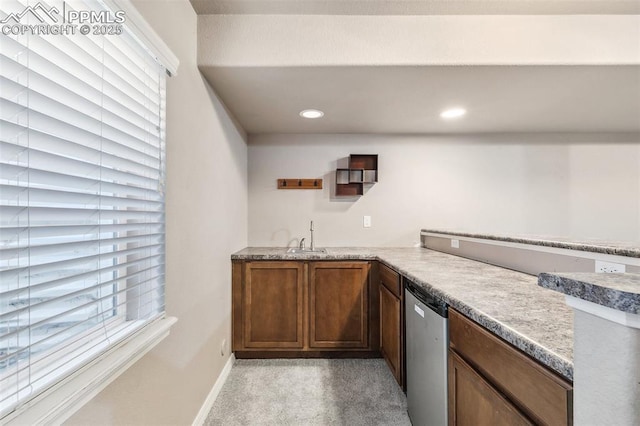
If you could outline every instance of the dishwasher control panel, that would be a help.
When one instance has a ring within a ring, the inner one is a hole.
[[[403,284],[406,290],[427,307],[446,319],[448,316],[447,307],[448,305],[444,302],[426,291],[420,286],[403,276]],[[419,310],[423,310],[416,305],[415,309],[418,314],[420,314]],[[424,311],[420,316],[424,317]]]

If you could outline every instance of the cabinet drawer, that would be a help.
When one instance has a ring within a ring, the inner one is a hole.
[[[379,272],[380,280],[387,289],[399,298],[401,298],[402,292],[401,286],[400,277],[397,273],[388,267],[380,263]]]
[[[450,347],[517,405],[524,412],[537,423],[555,425],[572,425],[572,385],[525,354],[454,310],[449,309]]]

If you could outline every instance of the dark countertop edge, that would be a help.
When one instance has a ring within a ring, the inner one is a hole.
[[[619,247],[608,245],[599,245],[594,243],[561,241],[521,237],[513,237],[484,234],[479,234],[451,231],[422,229],[421,232],[454,236],[482,239],[497,241],[535,245],[549,247],[566,249],[598,253],[628,257],[640,258],[640,247],[636,248]]]
[[[597,304],[605,307],[632,314],[640,314],[640,294],[611,288],[564,276],[551,273],[540,273],[538,276],[538,285],[542,287]]]
[[[374,254],[358,255],[341,254],[337,255],[327,254],[302,255],[298,254],[277,253],[253,255],[247,254],[239,255],[231,254],[231,260],[354,260],[377,261],[389,267],[403,276],[422,285],[426,291],[430,292],[467,317],[484,327],[497,336],[514,346],[567,380],[573,382],[573,363],[490,316],[458,300],[421,279],[387,261],[379,256]]]

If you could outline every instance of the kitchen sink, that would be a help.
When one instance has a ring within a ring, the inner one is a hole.
[[[304,248],[292,247],[287,250],[287,253],[294,254],[302,254],[323,253],[327,253],[327,250],[324,248],[316,248],[312,250],[310,249]]]

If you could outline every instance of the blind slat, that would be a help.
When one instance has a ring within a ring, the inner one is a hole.
[[[106,253],[116,253],[115,248],[121,245],[137,243],[143,241],[147,243],[153,243],[158,244],[163,240],[164,234],[150,234],[145,233],[140,235],[88,240],[62,243],[56,243],[35,245],[31,245],[27,247],[13,248],[8,249],[0,248],[0,261],[9,259],[23,254],[29,256],[31,264],[39,264],[41,259],[50,259],[55,256],[57,259],[64,257],[75,258],[75,254],[79,251],[87,252]]]
[[[73,70],[78,74],[73,74],[74,87],[85,89],[89,87],[102,87],[107,86],[108,92],[121,92],[130,102],[121,103],[134,111],[145,110],[152,114],[159,109],[159,102],[148,99],[143,89],[152,90],[159,88],[158,69],[152,66],[147,67],[146,82],[135,82],[142,87],[140,89],[128,83],[125,87],[121,83],[126,80],[109,69],[109,61],[104,60],[104,50],[84,37],[71,39],[63,37],[55,38],[38,38],[31,42],[30,48],[26,48],[24,43],[12,36],[8,36],[0,49],[2,54],[13,60],[22,54],[28,54],[33,63],[28,66],[36,71],[42,70],[43,66],[52,81],[58,81],[61,77],[60,72],[64,73],[68,70]],[[70,55],[75,54],[88,54],[83,61],[76,60]],[[46,68],[46,63],[56,67],[59,72],[52,72]],[[109,70],[111,75],[105,79],[104,73],[105,69]],[[145,76],[139,76],[138,80],[145,79]],[[99,57],[94,57],[97,50]],[[156,72],[155,79],[151,73]]]
[[[89,306],[102,300],[105,298],[96,298],[94,293],[98,291],[104,287],[111,286],[128,279],[135,278],[162,268],[158,265],[132,274],[122,278],[115,279],[77,290],[52,297],[44,298],[36,296],[30,297],[36,303],[23,303],[25,300],[17,299],[10,299],[8,304],[17,307],[13,311],[5,312],[0,315],[0,322],[2,322],[20,315],[22,313],[29,312],[29,322],[28,327],[33,327],[41,323],[33,319],[39,317],[38,310],[42,310],[42,308],[53,307],[54,312],[56,307],[60,312],[56,315],[59,316],[67,312],[71,312],[77,308]],[[129,284],[126,289],[115,291],[109,291],[106,298],[113,297],[124,292],[128,292],[144,284],[161,278],[165,275],[161,272],[153,275],[143,282],[139,283]],[[72,298],[77,298],[81,295],[85,295],[88,302],[78,306],[74,306],[72,310],[65,309],[64,305],[58,302]],[[47,314],[44,320],[45,322],[53,318],[51,315]],[[16,329],[16,334],[20,331]]]
[[[18,184],[27,180],[31,186],[40,187],[64,188],[82,193],[94,193],[100,189],[115,196],[124,197],[128,199],[163,202],[163,196],[156,190],[102,180],[76,176],[10,164],[5,163],[0,160],[0,181],[10,182]],[[4,145],[0,143],[0,150]]]
[[[24,293],[34,292],[35,295],[38,292],[45,291],[59,287],[63,287],[81,280],[86,280],[100,274],[113,272],[121,268],[137,267],[143,264],[150,264],[160,266],[164,266],[164,261],[162,260],[163,254],[155,254],[150,256],[137,258],[138,259],[100,268],[54,280],[44,282],[24,287],[11,288],[3,289],[0,295],[7,300],[12,297],[18,296]]]
[[[66,340],[70,345],[81,348],[73,353],[81,355],[85,352],[88,345],[93,346],[103,344],[107,339],[114,345],[133,330],[138,329],[158,318],[158,314],[147,316],[135,321],[128,321],[124,323],[118,323],[119,326],[111,327],[107,333],[104,329],[95,330],[95,327],[83,336],[82,333],[76,333],[74,335],[80,334],[80,337],[72,338]],[[40,378],[45,376],[48,369],[47,363],[59,361],[66,363],[72,362],[73,356],[69,358],[69,351],[58,346],[49,351],[47,358],[41,357],[28,366],[32,373],[35,369],[36,375]],[[28,367],[22,366],[16,372],[15,376]],[[104,315],[100,314],[88,320],[92,320]],[[107,319],[103,321],[107,324],[114,319]],[[159,309],[164,310],[164,304],[161,304]],[[91,338],[91,335],[96,336],[100,336],[97,338]],[[45,370],[42,375],[39,370]],[[161,303],[160,299],[157,303]],[[102,339],[99,338],[102,334]]]
[[[94,164],[34,149],[24,148],[18,149],[17,147],[12,150],[16,156],[3,162],[3,174],[9,181],[13,177],[8,174],[11,169],[4,170],[4,165],[11,165],[15,167],[21,167],[21,169],[15,169],[17,173],[16,180],[24,178],[23,173],[27,170],[25,165],[27,161],[33,164],[34,170],[38,172],[50,171],[58,176],[78,177],[96,182],[105,182],[132,186],[134,190],[138,188],[154,190],[157,194],[158,181],[157,172],[155,178],[121,170],[110,168],[104,165]],[[0,142],[0,150],[4,150],[6,143]],[[130,163],[124,160],[116,164],[126,165]],[[65,175],[53,170],[65,170]],[[55,146],[55,140],[50,144]]]
[[[34,105],[29,110],[17,100],[4,97],[0,97],[0,118],[3,122],[3,128],[12,124],[20,127],[8,127],[2,130],[3,140],[10,140],[15,135],[26,131],[26,119],[20,115],[24,112],[29,111],[29,126],[31,130],[39,132],[47,136],[55,136],[64,141],[75,143],[80,150],[86,144],[87,148],[100,149],[107,153],[115,155],[127,155],[141,164],[158,162],[158,149],[152,145],[159,139],[155,126],[143,138],[123,131],[123,127],[116,120],[108,121],[103,118],[92,117],[90,110],[86,109],[82,112],[68,107],[61,107],[61,103],[41,95],[28,92],[16,96],[29,96]],[[0,83],[6,81],[0,78]]]
[[[27,267],[20,267],[10,268],[0,271],[0,278],[6,281],[27,270],[31,273],[25,276],[30,277],[31,285],[35,285],[45,281],[48,276],[56,276],[61,279],[64,272],[70,268],[74,273],[76,268],[85,267],[88,269],[94,266],[95,262],[103,261],[120,256],[139,254],[158,254],[163,253],[164,244],[150,244],[135,248],[119,250],[103,254],[95,254],[86,256],[69,258],[64,260],[37,264],[31,265]]]
[[[74,224],[111,224],[117,221],[124,221],[144,223],[146,221],[157,221],[162,219],[162,212],[140,211],[125,211],[102,209],[62,208],[38,207],[10,206],[4,205],[0,214],[0,225],[5,226],[18,226],[25,221],[31,221],[35,226],[51,224],[59,225]]]
[[[137,162],[127,158],[119,157],[110,153],[101,153],[96,149],[80,145],[70,141],[51,136],[37,131],[33,131],[29,149],[19,152],[12,159],[14,164],[20,164],[25,161],[24,156],[29,155],[29,161],[33,161],[37,168],[47,170],[65,170],[60,168],[62,162],[70,167],[69,174],[75,174],[84,177],[81,173],[85,173],[90,176],[99,170],[95,166],[100,166],[100,171],[108,174],[107,179],[123,179],[128,173],[142,180],[142,185],[149,184],[155,179],[157,180],[158,171],[149,165]],[[15,132],[8,137],[3,137],[3,141],[10,140],[24,133],[26,129],[4,121],[0,120],[0,133]],[[159,158],[148,162],[148,164],[160,164]],[[53,147],[57,150],[54,152],[46,152]]]
[[[164,229],[163,224],[159,223],[148,223],[143,225],[137,224],[95,225],[55,226],[48,227],[44,226],[28,228],[29,227],[10,227],[0,228],[0,249],[5,249],[26,247],[31,244],[36,245],[43,245],[53,241],[72,242],[76,241],[80,242],[102,238],[109,238],[115,235],[119,235],[134,231],[138,236],[162,233]]]
[[[57,324],[54,320],[62,318],[75,312],[84,310],[106,299],[112,298],[124,293],[130,292],[138,288],[149,284],[154,280],[148,280],[129,290],[122,290],[112,295],[105,296],[100,299],[73,308],[55,315],[53,315],[44,320],[19,329],[7,334],[3,339],[10,340],[16,336],[20,336],[21,333],[30,329],[37,329],[48,325],[51,323]],[[67,329],[75,327],[77,325],[105,314],[103,310],[97,309],[93,311],[93,315],[79,321],[71,321],[67,328],[52,334],[46,336],[35,342],[37,344],[51,339],[63,332]],[[138,298],[134,298],[134,303],[138,299],[145,299],[145,304],[162,301],[162,297],[157,295],[158,290],[162,290],[164,283],[149,290],[142,292]],[[33,348],[34,343],[24,344],[20,345],[18,340],[16,342],[17,346],[13,352],[0,356],[0,363],[4,360],[22,352]],[[114,305],[109,310],[114,310],[127,303],[131,303],[131,300]],[[65,323],[63,320],[59,323]],[[152,296],[149,298],[144,296]]]
[[[126,208],[128,210],[157,212],[162,210],[163,203],[159,201],[144,200],[97,193],[85,193],[59,190],[55,189],[46,189],[30,187],[26,185],[22,186],[0,184],[0,198],[8,205],[24,205],[19,202],[23,199],[28,199],[28,203],[34,206],[55,207],[65,208],[67,206],[73,207],[77,206],[85,209],[89,209],[93,208],[111,210]]]
[[[94,88],[87,86],[82,93],[72,92],[66,85],[62,78],[57,82],[49,80],[39,73],[30,73],[28,84],[22,83],[11,75],[19,74],[17,65],[0,73],[0,77],[3,87],[3,98],[9,101],[15,101],[17,95],[29,94],[29,108],[39,111],[47,111],[47,105],[56,104],[76,111],[83,118],[93,118],[121,131],[135,138],[143,141],[149,137],[149,131],[157,128],[158,116],[141,109],[133,111],[105,94],[102,88]],[[116,91],[114,98],[124,96]],[[42,64],[42,68],[46,69],[49,64]],[[154,93],[154,97],[159,97],[159,93]]]

